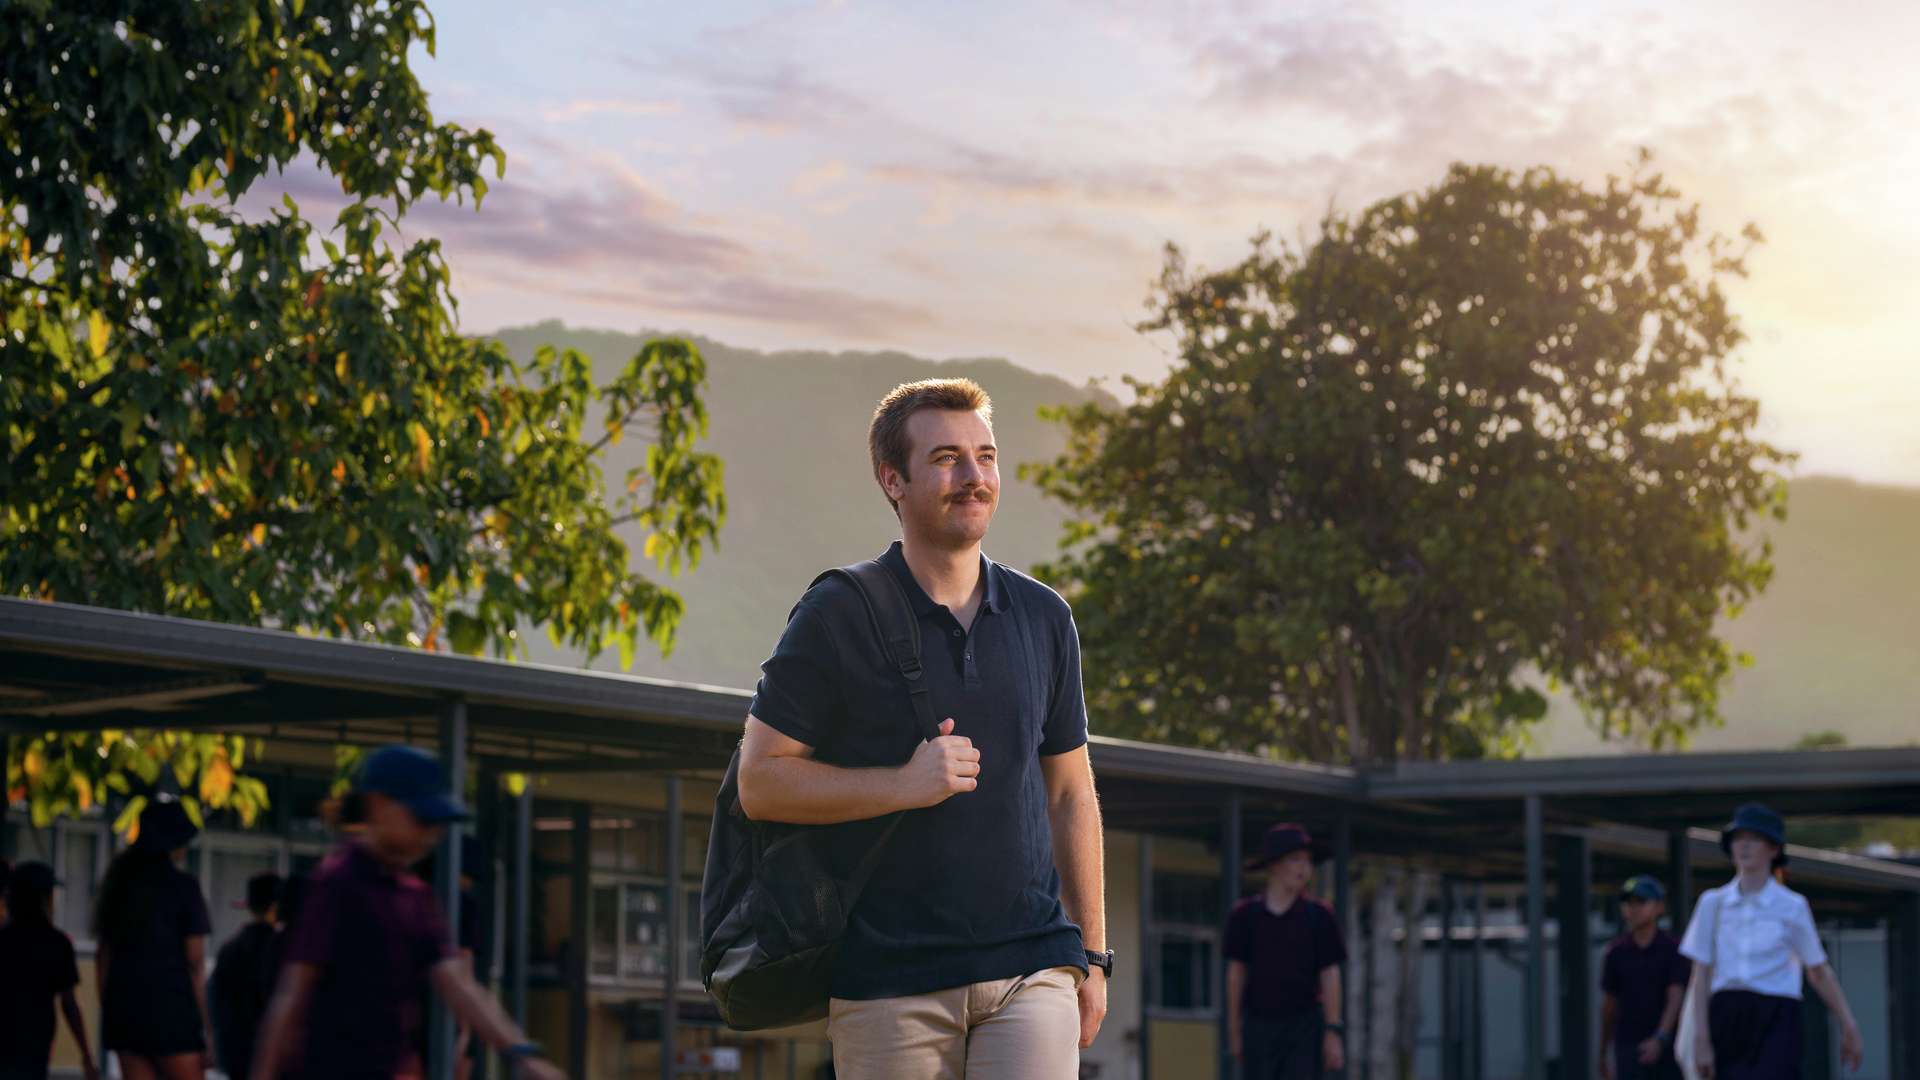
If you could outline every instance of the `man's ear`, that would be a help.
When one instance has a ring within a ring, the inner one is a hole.
[[[898,470],[887,464],[881,464],[879,478],[881,487],[890,500],[897,502],[904,497],[905,479]]]

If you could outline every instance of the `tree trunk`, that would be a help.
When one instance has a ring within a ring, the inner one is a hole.
[[[1368,748],[1362,730],[1353,676],[1350,635],[1344,628],[1337,634],[1334,646],[1335,673],[1342,722],[1346,728],[1350,764],[1359,765],[1368,762]]]
[[[1397,1038],[1396,1057],[1399,1068],[1395,1075],[1403,1080],[1413,1080],[1416,1076],[1418,1037],[1421,1025],[1421,970],[1424,953],[1423,929],[1425,908],[1431,881],[1429,873],[1413,872],[1407,889],[1402,924],[1405,930],[1401,946],[1397,997],[1399,1006],[1396,1022]]]
[[[1399,899],[1404,881],[1404,872],[1396,866],[1382,874],[1372,897],[1370,914],[1371,928],[1368,943],[1368,972],[1373,991],[1368,1016],[1368,1036],[1365,1048],[1369,1076],[1374,1080],[1396,1080],[1400,1075],[1396,1067],[1395,1055],[1398,1042],[1399,986],[1394,934],[1400,923]]]

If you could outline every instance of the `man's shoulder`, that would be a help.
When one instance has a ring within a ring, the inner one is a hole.
[[[1010,592],[1017,592],[1018,598],[1031,617],[1049,620],[1071,620],[1071,607],[1067,600],[1049,585],[1007,564],[996,561],[992,564],[1000,576],[1002,587]]]

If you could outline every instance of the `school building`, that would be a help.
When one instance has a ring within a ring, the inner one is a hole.
[[[246,731],[265,738],[272,810],[250,828],[215,817],[190,851],[222,942],[245,917],[235,905],[250,874],[311,867],[332,841],[320,814],[338,745],[422,744],[467,776],[485,865],[462,868],[452,847],[436,858],[437,888],[450,901],[463,871],[476,881],[481,975],[574,1077],[825,1077],[831,1053],[819,1028],[744,1034],[721,1027],[698,981],[698,893],[717,779],[737,739],[750,695],[739,690],[446,655],[79,606],[0,599],[0,733],[139,728]],[[1119,954],[1107,1021],[1081,1072],[1097,1080],[1226,1078],[1220,935],[1230,902],[1258,885],[1239,869],[1270,822],[1298,821],[1336,847],[1317,884],[1350,928],[1366,931],[1367,912],[1353,910],[1351,879],[1377,866],[1419,866],[1441,882],[1416,931],[1424,949],[1418,1076],[1507,1080],[1589,1077],[1596,1055],[1598,954],[1615,927],[1611,894],[1630,873],[1655,872],[1673,889],[1676,922],[1699,891],[1727,877],[1715,830],[1737,803],[1759,798],[1793,818],[1908,815],[1920,802],[1920,748],[1426,764],[1352,771],[1096,737],[1091,752],[1106,820],[1109,943]],[[1867,1079],[1920,1077],[1920,869],[1890,861],[1793,847],[1792,886],[1808,895],[1868,1042]],[[90,979],[92,891],[115,848],[104,813],[33,827],[15,806],[0,830],[6,856],[49,860],[65,883],[55,920],[74,937]],[[1809,1043],[1809,1077],[1838,1075],[1822,1026]],[[1384,1080],[1353,1033],[1346,1078]],[[1350,939],[1348,1012],[1360,1011],[1362,949]],[[533,778],[518,794],[508,791],[509,774]]]

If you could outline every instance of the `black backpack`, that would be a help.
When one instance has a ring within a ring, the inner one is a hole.
[[[892,813],[853,871],[842,879],[832,868],[827,849],[835,827],[753,822],[742,812],[738,798],[739,750],[734,751],[718,793],[703,880],[701,907],[701,977],[727,1026],[743,1031],[782,1027],[825,1018],[834,963],[850,915],[899,824],[903,812]],[[906,685],[921,739],[936,738],[939,729],[921,672],[919,624],[894,573],[875,559],[822,573],[813,584],[838,576],[853,586],[850,599],[825,613],[832,633],[848,641],[861,641],[868,625]]]

